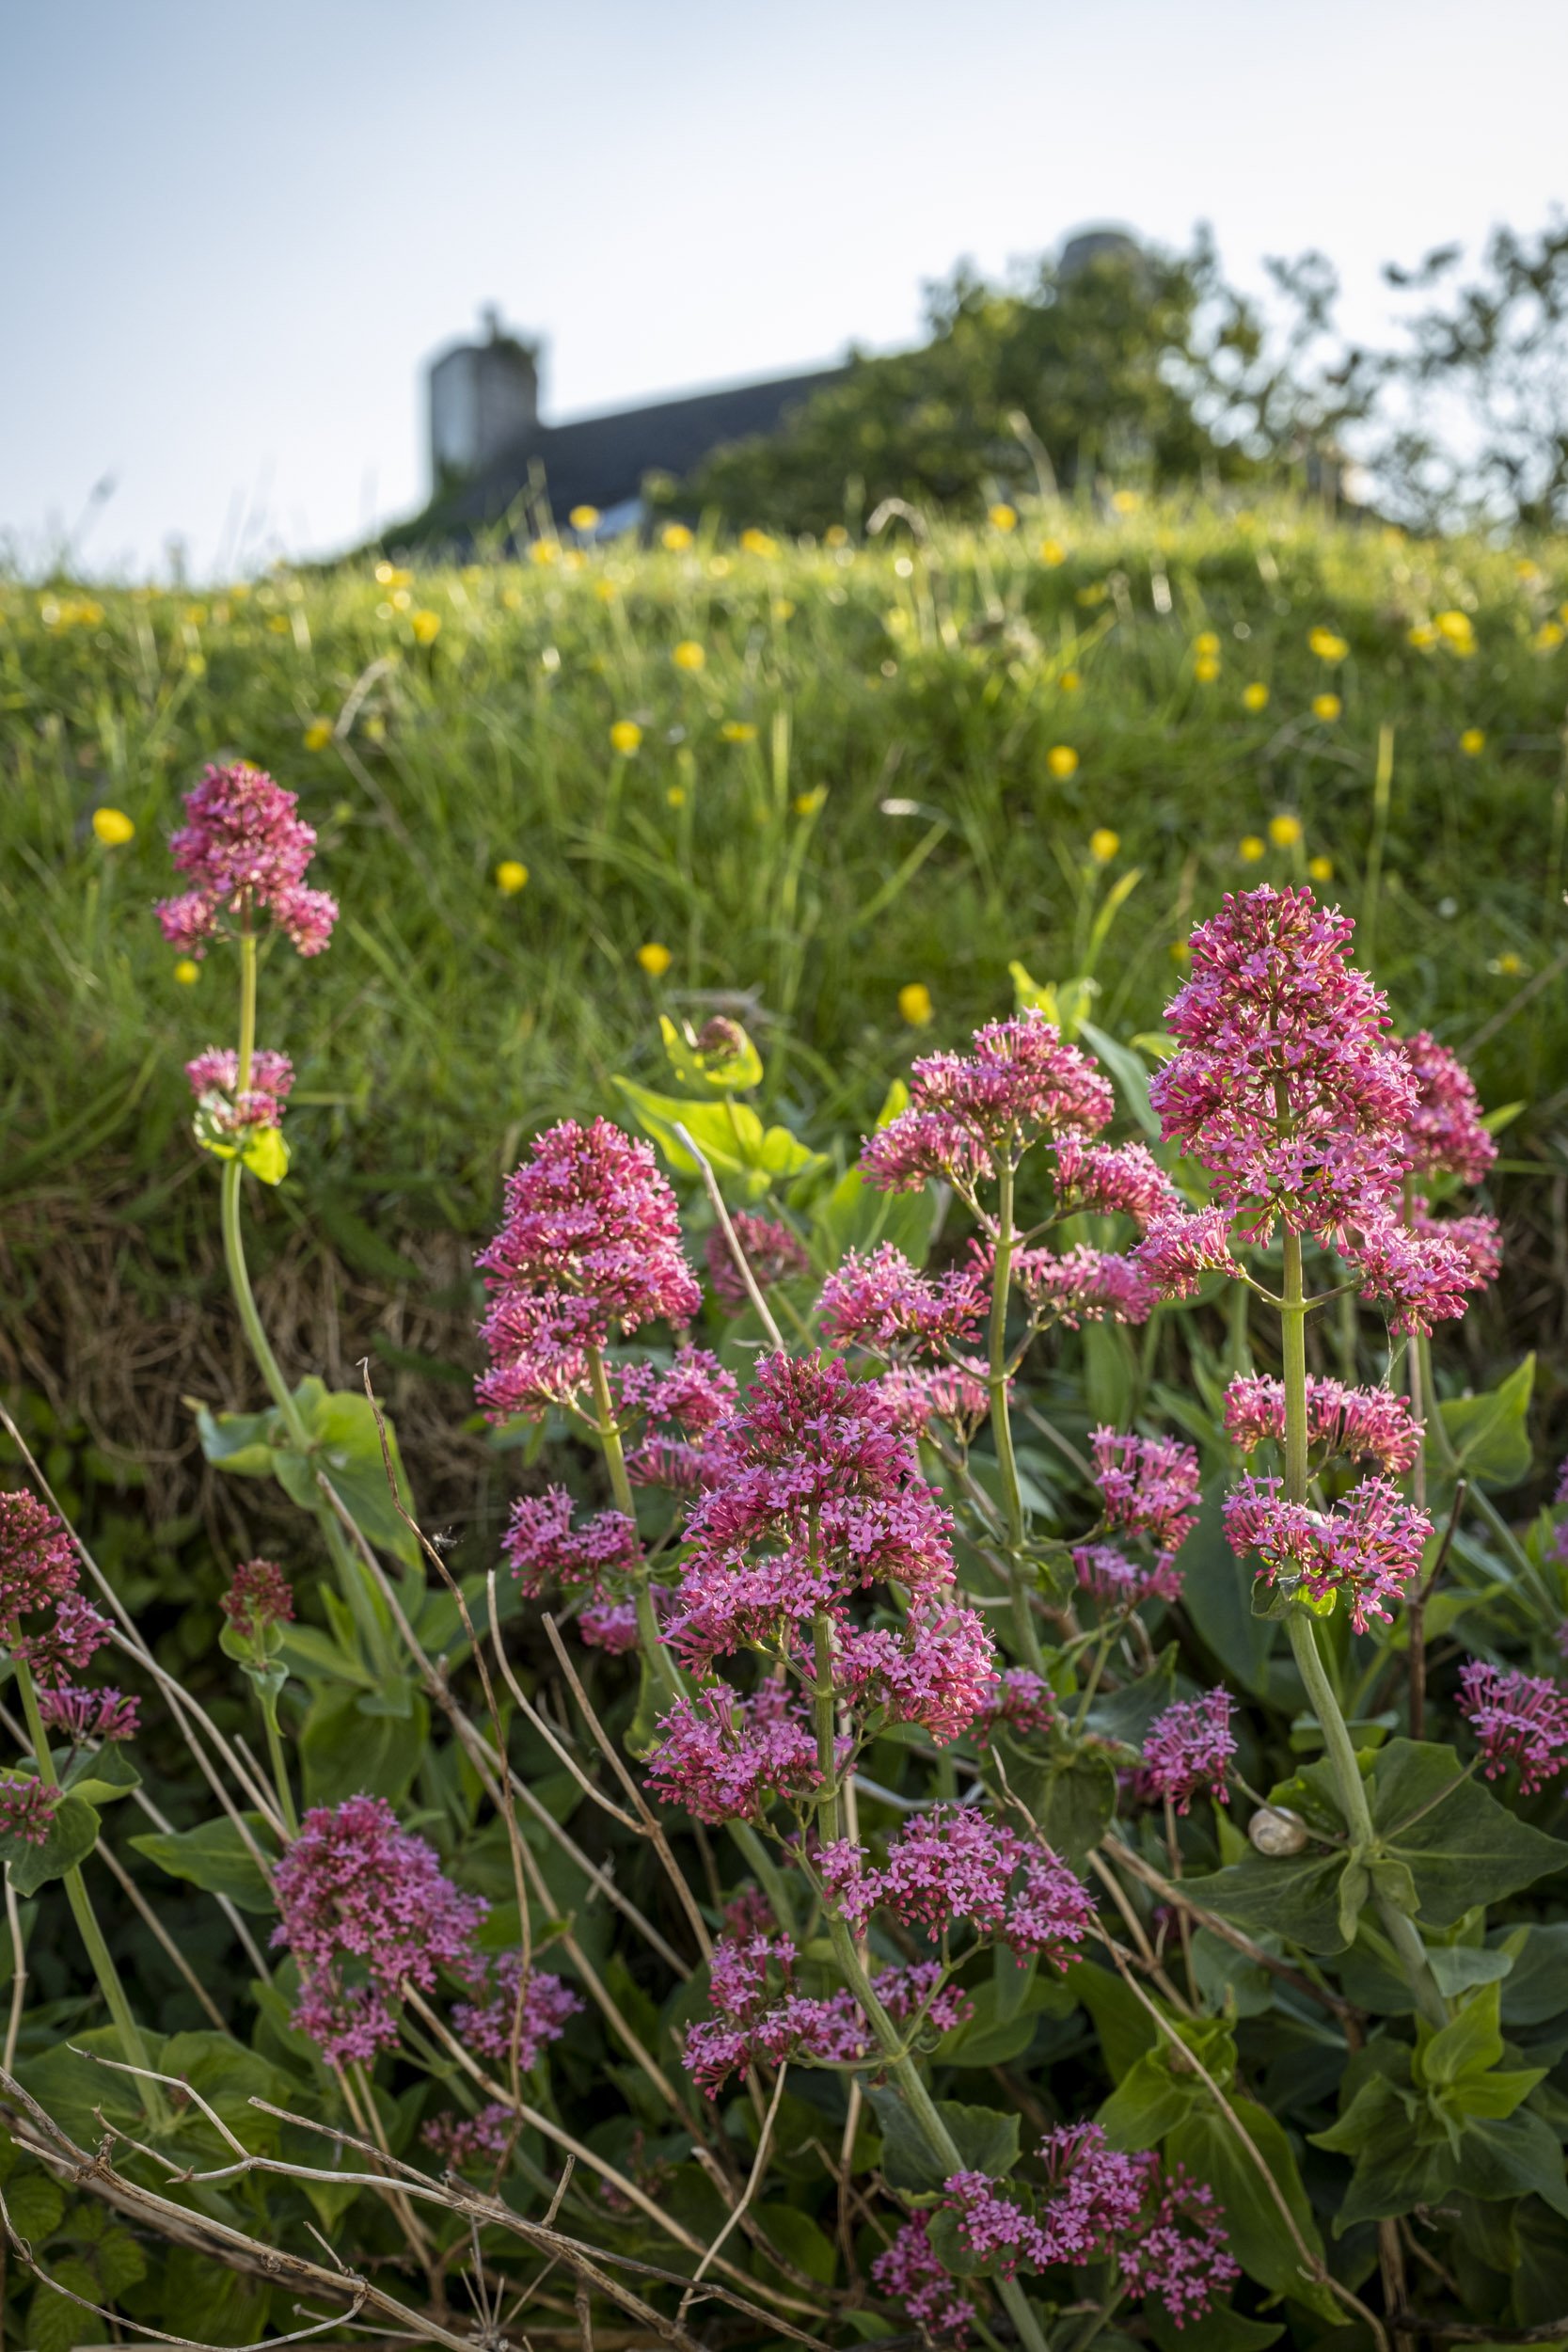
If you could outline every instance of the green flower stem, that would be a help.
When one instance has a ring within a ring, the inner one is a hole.
[[[813,1705],[817,1748],[818,1770],[824,1793],[817,1807],[818,1831],[825,1843],[837,1841],[841,1835],[840,1806],[837,1785],[836,1712],[833,1681],[834,1656],[832,1622],[826,1614],[819,1612],[813,1620],[816,1696]]]
[[[887,2072],[897,2084],[916,2125],[945,2177],[967,2169],[963,2155],[948,2131],[913,2058],[903,2050],[897,2030],[878,1998],[845,1921],[830,1913],[828,1923],[833,1952],[847,1985],[853,1991],[885,2058]],[[1048,2341],[1019,2280],[996,2280],[992,2283],[1026,2352],[1049,2352]]]
[[[1021,1556],[1023,1540],[1023,1509],[1011,1432],[1006,1352],[1006,1327],[1014,1245],[1014,1171],[1009,1162],[999,1167],[997,1228],[989,1332],[989,1364],[990,1417],[996,1452],[1007,1543],[1007,1573],[1015,1634],[1023,1663],[1042,1674],[1044,1663]]]
[[[1323,1661],[1313,1615],[1297,1603],[1287,1612],[1287,1625],[1294,1659],[1321,1727],[1353,1847],[1370,1849],[1377,1842],[1365,1785],[1345,1720]],[[1282,1366],[1285,1411],[1285,1495],[1291,1502],[1307,1502],[1308,1433],[1302,1251],[1301,1235],[1287,1229],[1283,1232]],[[1377,1889],[1374,1895],[1379,1916],[1421,2013],[1439,2028],[1449,2023],[1449,2013],[1414,1922]]]
[[[124,2058],[132,2067],[150,2068],[150,2059],[115,1963],[102,1931],[80,1867],[74,1865],[63,1874],[62,1883],[76,1925],[119,2035]],[[48,1788],[60,1787],[30,1670],[19,1661],[14,1662],[17,1684],[41,1784]],[[167,2128],[171,2117],[159,2084],[135,2077],[144,2111],[156,2127]]]
[[[291,1839],[299,1835],[299,1821],[293,1800],[286,1758],[277,1716],[276,1703],[263,1700],[262,1707],[272,1774],[285,1828]]]
[[[637,1529],[637,1510],[603,1358],[599,1348],[590,1343],[585,1350],[595,1417],[594,1425],[605,1460],[616,1509]],[[673,1700],[688,1694],[689,1685],[681,1668],[670,1651],[657,1618],[647,1567],[640,1562],[634,1573],[634,1603],[642,1655]]]

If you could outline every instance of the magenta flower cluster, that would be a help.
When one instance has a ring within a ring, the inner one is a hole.
[[[1419,1572],[1433,1523],[1425,1512],[1404,1502],[1395,1486],[1382,1476],[1364,1480],[1325,1513],[1283,1499],[1280,1479],[1246,1476],[1226,1500],[1222,1510],[1226,1535],[1238,1558],[1257,1553],[1267,1582],[1301,1591],[1316,1603],[1345,1600],[1354,1630],[1364,1633],[1370,1619],[1391,1620],[1386,1601],[1400,1597]]]
[[[972,1055],[942,1053],[912,1064],[910,1106],[864,1142],[860,1165],[870,1183],[888,1190],[914,1190],[933,1176],[949,1182],[969,1200],[982,1179],[1016,1160],[1036,1139],[1096,1136],[1113,1117],[1114,1100],[1110,1083],[1085,1053],[1061,1040],[1058,1029],[1037,1010],[975,1031]]]
[[[1063,1967],[1093,1920],[1093,1903],[1082,1882],[1048,1847],[957,1804],[941,1804],[912,1818],[890,1837],[884,1865],[873,1867],[864,1849],[847,1839],[822,1846],[817,1867],[830,1899],[859,1933],[879,1907],[902,1923],[936,1935],[959,1923],[971,1925],[980,1941],[1004,1943],[1020,1954],[1037,1953]]]
[[[752,1696],[742,1697],[721,1685],[679,1700],[658,1724],[658,1738],[647,1759],[648,1782],[657,1796],[710,1824],[741,1820],[759,1821],[781,1797],[804,1806],[818,1798],[822,1784],[817,1745],[807,1708],[784,1684],[775,1681],[764,1683]]]
[[[1196,1448],[1181,1440],[1149,1438],[1101,1427],[1090,1434],[1095,1479],[1101,1494],[1106,1529],[1146,1538],[1167,1560],[1179,1550],[1196,1521],[1200,1502],[1200,1475]]]
[[[783,1281],[805,1275],[810,1269],[810,1259],[804,1246],[789,1227],[779,1221],[743,1211],[732,1213],[731,1223],[756,1286],[765,1292]],[[740,1314],[751,1303],[748,1291],[723,1230],[716,1225],[707,1237],[705,1255],[711,1291],[731,1314]]]
[[[135,1737],[139,1726],[139,1700],[111,1688],[80,1688],[64,1684],[39,1692],[40,1715],[46,1727],[60,1734],[73,1745],[84,1746],[94,1741],[120,1742]]]
[[[273,1626],[293,1621],[295,1615],[293,1591],[281,1570],[273,1563],[259,1557],[237,1566],[220,1605],[230,1625],[243,1635],[255,1641]]]
[[[530,1158],[507,1180],[504,1220],[499,1234],[477,1260],[492,1299],[483,1334],[491,1367],[476,1386],[479,1401],[493,1419],[577,1401],[589,1375],[588,1352],[657,1320],[685,1325],[701,1308],[701,1289],[682,1253],[676,1202],[648,1147],[601,1118],[587,1127],[566,1120],[535,1138]]]
[[[851,1248],[823,1284],[818,1303],[826,1337],[840,1346],[859,1345],[887,1357],[933,1353],[946,1346],[970,1344],[975,1340],[990,1305],[986,1276],[979,1263],[971,1263],[934,1279],[921,1274],[894,1244],[884,1244],[868,1255]]]
[[[1218,1803],[1228,1803],[1226,1775],[1237,1750],[1230,1721],[1232,1701],[1224,1688],[1215,1688],[1190,1700],[1175,1702],[1155,1718],[1143,1740],[1137,1793],[1154,1801],[1171,1803],[1180,1814],[1188,1813],[1193,1796],[1206,1788]]]
[[[245,926],[258,914],[267,914],[304,956],[315,955],[326,946],[339,909],[330,895],[306,886],[304,879],[317,843],[314,830],[296,816],[297,797],[259,768],[243,762],[227,767],[210,766],[199,783],[185,796],[186,821],[170,842],[174,866],[195,884],[185,895],[158,904],[157,913],[167,944],[200,958],[226,913],[237,913]]]
[[[293,2024],[315,2041],[334,2068],[370,2059],[398,2040],[397,2008],[405,1980],[428,1993],[443,1965],[468,1979],[476,1971],[474,1935],[488,1908],[483,1899],[461,1894],[443,1874],[436,1852],[424,1839],[404,1831],[385,1799],[361,1795],[307,1812],[298,1836],[277,1864],[275,1883],[279,1917],[271,1941],[293,1955],[301,1978]]]
[[[56,1516],[24,1490],[0,1494],[0,1640],[41,1685],[57,1684],[84,1669],[113,1631],[109,1621],[79,1593],[76,1548]],[[43,1626],[25,1626],[24,1619],[48,1613]]]
[[[1520,1795],[1529,1797],[1568,1766],[1568,1692],[1561,1684],[1514,1669],[1502,1669],[1474,1659],[1460,1671],[1460,1708],[1472,1728],[1481,1751],[1482,1771],[1488,1778],[1500,1777],[1513,1764],[1518,1766]]]
[[[1481,1183],[1497,1158],[1497,1145],[1485,1126],[1475,1084],[1461,1062],[1427,1032],[1421,1030],[1404,1041],[1404,1051],[1416,1083],[1416,1104],[1405,1123],[1412,1166],[1416,1172],[1450,1174],[1468,1186]]]
[[[36,1778],[0,1773],[0,1839],[12,1840],[24,1845],[40,1846],[47,1842],[64,1791],[57,1787],[50,1787]]]
[[[855,1996],[844,1989],[817,1996],[795,1989],[798,1956],[790,1943],[759,1928],[743,1929],[715,1944],[710,1962],[710,1990],[716,2016],[693,2023],[688,2034],[682,2062],[708,2097],[715,2097],[732,2074],[757,2063],[851,2064],[871,2058],[875,2049],[867,2021]],[[974,2012],[968,1995],[945,1983],[940,1963],[880,1970],[872,1979],[872,1992],[891,2020],[912,2032],[919,2026],[937,2036],[967,2021]]]
[[[1331,1378],[1313,1375],[1306,1383],[1309,1444],[1322,1449],[1324,1460],[1335,1456],[1375,1462],[1386,1475],[1401,1476],[1410,1471],[1420,1451],[1421,1434],[1406,1398],[1385,1388],[1351,1387]],[[1250,1454],[1266,1438],[1283,1444],[1285,1434],[1285,1395],[1283,1382],[1264,1375],[1239,1375],[1227,1387],[1224,1417],[1226,1431],[1241,1451]]]
[[[239,1055],[231,1050],[209,1048],[185,1065],[185,1073],[203,1114],[222,1135],[236,1135],[281,1128],[284,1104],[294,1083],[294,1072],[288,1055],[260,1049],[253,1055],[247,1088],[239,1089]]]
[[[525,1967],[521,1952],[513,1949],[470,1964],[470,1974],[476,1978],[475,1999],[453,2004],[452,2021],[455,2033],[478,2055],[509,2066],[515,2051],[519,2073],[531,2072],[548,2046],[561,2037],[570,2018],[584,2008],[580,1996],[557,1975]]]

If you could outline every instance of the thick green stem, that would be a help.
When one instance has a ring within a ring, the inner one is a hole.
[[[637,1528],[636,1505],[603,1358],[598,1348],[591,1344],[585,1351],[595,1417],[594,1431],[602,1449],[616,1509]],[[634,1572],[634,1600],[641,1652],[673,1699],[688,1694],[687,1681],[667,1645],[657,1621],[648,1573],[640,1559]]]
[[[119,2035],[124,2058],[131,2065],[147,2069],[151,2062],[117,1968],[99,1924],[80,1867],[73,1866],[63,1874],[62,1882],[75,1923]],[[14,1663],[18,1689],[40,1781],[48,1788],[59,1786],[30,1670],[19,1661]],[[160,2129],[169,2124],[169,2112],[159,2085],[136,2077],[137,2090],[146,2114]]]
[[[898,2086],[915,2123],[945,2176],[966,2169],[964,2158],[944,2122],[913,2058],[902,2047],[897,2030],[879,2001],[844,1920],[830,1915],[829,1925],[833,1952],[847,1986],[854,1992],[886,2061],[886,2070]],[[993,2281],[1022,2344],[1030,2352],[1049,2352],[1048,2340],[1018,2280]]]
[[[989,1333],[990,1419],[995,1446],[1007,1545],[1007,1570],[1014,1629],[1022,1658],[1037,1673],[1043,1671],[1043,1659],[1022,1560],[1024,1523],[1022,1502],[1011,1432],[1006,1352],[1006,1328],[1014,1246],[1014,1169],[1006,1160],[998,1169],[998,1214]]]
[[[284,1824],[290,1838],[297,1837],[299,1831],[299,1821],[293,1800],[286,1758],[275,1707],[262,1703],[271,1770]]]
[[[1289,1610],[1287,1621],[1293,1655],[1323,1733],[1340,1804],[1354,1847],[1371,1848],[1376,1838],[1366,1789],[1347,1724],[1320,1652],[1315,1619],[1299,1604]],[[1285,1416],[1285,1495],[1290,1502],[1306,1503],[1307,1497],[1308,1430],[1301,1236],[1288,1230],[1283,1233],[1282,1361]],[[1374,1895],[1379,1915],[1421,2013],[1440,2028],[1449,2022],[1448,2009],[1432,1972],[1417,1927],[1380,1890]]]
[[[814,1617],[814,1658],[816,1695],[813,1704],[820,1780],[823,1792],[817,1805],[818,1831],[824,1843],[836,1842],[841,1834],[840,1812],[837,1784],[836,1729],[836,1708],[833,1683],[834,1655],[832,1620],[820,1612]]]

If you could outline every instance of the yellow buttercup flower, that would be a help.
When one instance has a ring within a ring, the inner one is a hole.
[[[1260,712],[1267,707],[1270,697],[1270,691],[1267,685],[1259,680],[1247,685],[1243,690],[1242,698],[1243,706],[1250,712]]]
[[[1048,536],[1039,545],[1038,552],[1041,562],[1049,567],[1055,568],[1067,561],[1067,549],[1059,540]]]
[[[1266,853],[1266,843],[1259,835],[1247,835],[1238,844],[1238,852],[1243,862],[1253,863],[1260,861]]]
[[[757,528],[749,528],[740,534],[740,546],[745,552],[760,556],[769,556],[777,551],[777,542],[767,532]]]
[[[630,756],[638,751],[642,739],[642,730],[637,723],[629,720],[621,720],[614,723],[610,729],[610,740],[615,752],[625,756]]]
[[[1474,651],[1474,626],[1469,614],[1461,610],[1449,609],[1435,615],[1434,626],[1443,642],[1452,650],[1465,656]]]
[[[177,983],[185,986],[195,985],[200,977],[200,964],[191,958],[182,958],[177,961],[173,969],[173,976]]]
[[[636,959],[642,970],[650,977],[656,979],[661,977],[668,970],[673,961],[672,951],[660,942],[649,941],[638,948]]]
[[[1494,975],[1512,977],[1518,977],[1524,971],[1523,961],[1519,955],[1512,951],[1507,951],[1489,961],[1487,968]]]
[[[1533,642],[1536,649],[1544,652],[1556,650],[1564,642],[1564,628],[1556,621],[1546,621],[1537,631]]]
[[[723,723],[721,728],[721,735],[724,740],[734,743],[749,743],[756,739],[757,728],[753,723],[744,721],[731,720]]]
[[[992,528],[1002,533],[1010,533],[1017,528],[1019,517],[1017,509],[1006,502],[998,502],[988,508],[988,519]]]
[[[674,809],[682,807],[686,803],[687,794],[685,787],[675,784],[668,788],[666,794],[667,805]]]
[[[1211,655],[1199,655],[1194,664],[1194,677],[1196,682],[1206,684],[1214,682],[1220,675],[1221,665],[1217,657]]]
[[[615,601],[620,592],[615,581],[601,577],[594,581],[594,594],[597,599],[608,605]]]
[[[675,666],[685,671],[695,673],[702,670],[705,662],[705,650],[698,641],[683,640],[673,648],[672,659]]]
[[[1062,673],[1058,682],[1061,691],[1068,692],[1076,692],[1081,687],[1081,674],[1075,669],[1069,668]]]
[[[1323,722],[1332,722],[1339,717],[1342,707],[1339,697],[1332,693],[1323,693],[1314,697],[1311,707],[1314,716]]]
[[[304,731],[304,747],[310,752],[322,751],[331,742],[334,731],[333,723],[329,720],[323,718],[312,721]]]
[[[592,531],[600,519],[600,511],[591,504],[584,503],[574,507],[570,512],[568,519],[573,529],[582,532]]]
[[[548,566],[556,562],[560,551],[556,542],[546,539],[536,539],[530,546],[530,561],[537,566]]]
[[[1407,633],[1407,642],[1418,650],[1429,650],[1437,644],[1437,631],[1431,624],[1419,623],[1411,627]]]
[[[828,527],[824,533],[824,543],[828,548],[837,548],[847,545],[849,536],[847,529],[841,524],[834,524]]]
[[[1197,658],[1212,658],[1219,654],[1221,646],[1220,637],[1212,631],[1200,632],[1194,642],[1193,651]]]
[[[135,828],[134,821],[124,811],[113,806],[103,806],[95,811],[92,818],[92,828],[99,842],[105,847],[122,847],[134,838]]]
[[[1460,750],[1470,756],[1478,755],[1484,748],[1486,739],[1484,732],[1481,728],[1471,727],[1463,731],[1459,739]]]
[[[495,882],[501,895],[509,897],[518,894],[526,885],[530,878],[528,866],[520,861],[509,859],[499,863],[495,869]]]
[[[794,601],[786,597],[778,597],[773,599],[770,607],[771,616],[776,622],[785,623],[792,618],[797,609]]]
[[[1046,754],[1046,763],[1051,774],[1058,780],[1066,780],[1075,773],[1080,764],[1079,755],[1073,747],[1058,744],[1051,747]]]
[[[694,545],[694,535],[689,527],[681,523],[674,522],[665,525],[660,534],[661,545],[667,551],[678,552],[689,549]]]
[[[1113,493],[1110,502],[1114,512],[1123,516],[1130,515],[1137,511],[1141,503],[1140,494],[1132,490],[1122,489]]]
[[[411,625],[416,642],[421,645],[431,645],[439,634],[442,625],[440,615],[428,609],[420,609],[412,614]]]
[[[796,796],[793,804],[796,814],[802,817],[810,817],[818,812],[825,803],[828,795],[826,786],[818,786]]]
[[[1116,857],[1120,846],[1119,835],[1111,828],[1100,827],[1091,834],[1088,846],[1091,858],[1098,864],[1104,865]]]
[[[1315,882],[1325,882],[1333,879],[1334,869],[1332,858],[1324,854],[1317,854],[1307,862],[1307,872],[1310,879]]]
[[[1302,840],[1304,828],[1299,818],[1290,814],[1280,814],[1271,819],[1268,830],[1271,841],[1278,848],[1291,848]]]
[[[1311,629],[1308,636],[1309,650],[1319,659],[1329,663],[1337,663],[1344,659],[1349,649],[1347,641],[1330,629],[1320,626]]]
[[[901,987],[897,993],[897,1006],[901,1017],[908,1025],[917,1027],[927,1025],[933,1017],[933,1002],[929,989],[925,983],[911,982]]]

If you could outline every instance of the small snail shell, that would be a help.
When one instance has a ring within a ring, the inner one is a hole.
[[[1289,1808],[1262,1806],[1252,1814],[1246,1832],[1255,1850],[1268,1857],[1289,1856],[1301,1851],[1307,1843],[1307,1831],[1300,1817]]]

